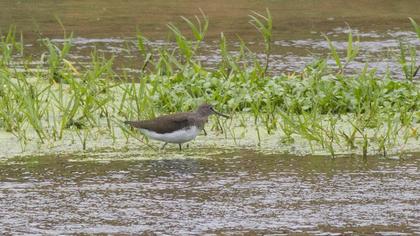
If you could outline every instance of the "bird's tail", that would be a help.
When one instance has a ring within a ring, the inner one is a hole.
[[[138,121],[124,121],[124,124],[129,125],[132,127],[136,128],[140,128],[140,125]]]
[[[128,125],[132,125],[132,121],[129,121],[127,120],[123,122],[124,124]]]

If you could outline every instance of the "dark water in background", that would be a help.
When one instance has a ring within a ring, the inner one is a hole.
[[[135,160],[135,156],[120,157],[114,161],[71,159],[62,156],[56,157],[35,158],[28,161],[18,160],[13,163],[0,165],[0,219],[2,232],[51,234],[82,233],[137,233],[147,231],[160,234],[175,235],[214,233],[307,233],[311,235],[328,235],[320,233],[335,233],[393,235],[397,232],[404,233],[420,233],[420,161],[419,156],[401,160],[383,160],[373,157],[364,162],[359,158],[343,158],[272,156],[268,156],[248,151],[234,151],[236,152],[212,156],[205,159],[184,159],[172,158],[157,160]]]
[[[224,32],[230,41],[233,49],[238,35],[256,49],[260,48],[262,40],[254,28],[248,23],[251,9],[262,13],[269,7],[273,16],[274,34],[274,43],[271,69],[277,72],[300,70],[315,58],[326,54],[328,48],[322,33],[326,34],[344,50],[348,25],[361,37],[361,52],[355,63],[350,65],[350,69],[362,68],[366,62],[383,72],[389,69],[394,75],[402,74],[396,60],[399,39],[419,45],[419,41],[413,32],[408,17],[412,17],[420,22],[419,4],[417,0],[396,1],[392,0],[358,0],[354,1],[334,0],[273,0],[269,1],[245,0],[227,1],[223,0],[199,1],[188,0],[168,1],[157,0],[151,1],[128,0],[124,1],[100,1],[94,0],[86,1],[68,0],[64,1],[0,0],[0,28],[3,32],[13,23],[24,34],[28,54],[39,55],[42,50],[39,46],[39,42],[34,41],[38,36],[37,31],[44,35],[59,40],[62,36],[62,30],[56,19],[60,18],[68,32],[75,32],[75,47],[72,52],[72,60],[78,63],[87,62],[91,50],[95,47],[109,56],[112,54],[117,55],[117,68],[133,72],[142,66],[134,47],[134,37],[138,28],[150,39],[155,47],[165,44],[169,31],[166,25],[169,21],[185,27],[180,16],[192,17],[200,14],[200,8],[210,17],[210,26],[201,56],[205,65],[214,66],[220,59],[217,48],[220,32]]]
[[[255,31],[247,22],[251,10],[262,12],[268,7],[272,13],[274,21],[274,32],[278,39],[301,39],[319,37],[315,32],[329,32],[339,27],[345,27],[345,21],[353,27],[365,32],[375,31],[380,32],[386,32],[390,30],[411,30],[407,17],[412,17],[419,20],[418,1],[414,0],[397,1],[389,0],[357,0],[353,1],[335,0],[239,0],[231,1],[217,0],[207,1],[179,0],[175,1],[149,0],[139,1],[135,0],[115,1],[108,0],[102,1],[94,0],[86,1],[70,0],[64,1],[0,0],[1,9],[0,24],[2,28],[14,23],[25,33],[34,30],[34,26],[38,26],[40,31],[50,36],[61,36],[61,29],[56,20],[55,15],[60,18],[68,31],[73,31],[77,35],[88,38],[128,37],[133,36],[137,28],[156,39],[161,39],[167,32],[166,23],[171,22],[181,22],[179,16],[192,17],[198,14],[200,7],[209,17],[211,22],[209,34],[210,38],[217,38],[222,31],[230,35],[237,34],[247,38],[255,38]]]

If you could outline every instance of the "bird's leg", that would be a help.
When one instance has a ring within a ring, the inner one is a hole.
[[[161,150],[163,150],[167,144],[166,141],[161,148]]]
[[[204,135],[207,136],[207,133],[205,129],[203,127]]]
[[[182,148],[181,143],[179,143],[179,149],[181,152]]]

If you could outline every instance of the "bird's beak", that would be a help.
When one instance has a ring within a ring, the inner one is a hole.
[[[226,118],[230,118],[230,117],[217,111],[214,109],[212,109],[215,114]]]

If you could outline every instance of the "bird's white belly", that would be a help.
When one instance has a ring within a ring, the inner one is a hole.
[[[191,127],[171,132],[172,133],[163,133],[163,134],[152,131],[145,129],[139,129],[143,134],[152,139],[153,139],[169,143],[184,143],[189,141],[193,139],[197,136],[200,131],[200,129],[195,126],[191,126]]]

